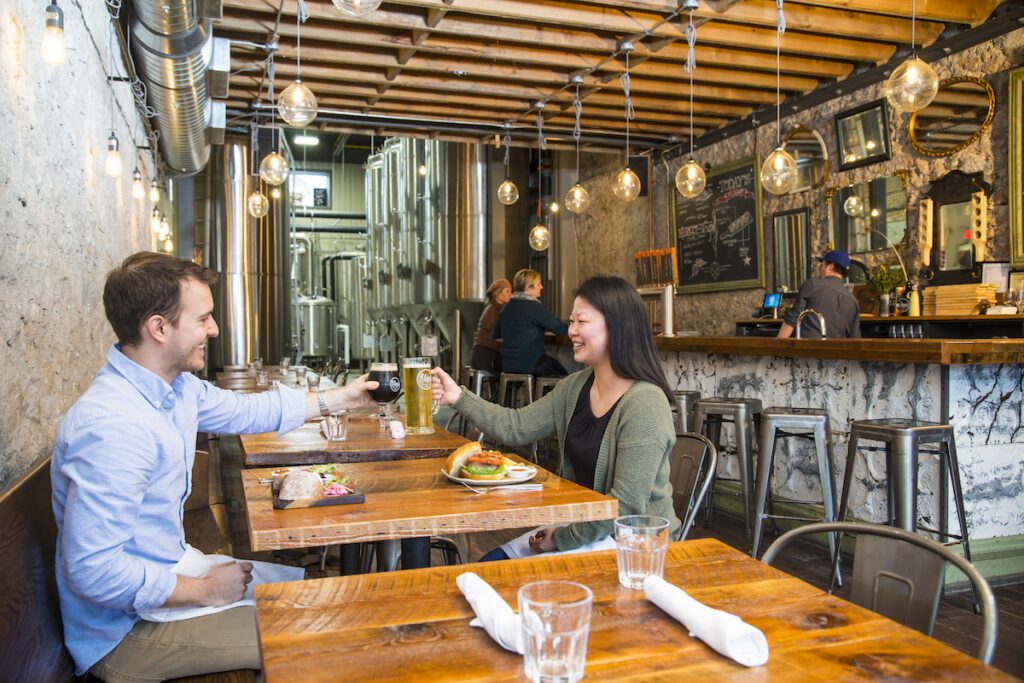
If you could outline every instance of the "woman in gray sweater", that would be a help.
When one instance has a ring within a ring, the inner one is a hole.
[[[512,445],[525,445],[557,434],[561,458],[563,477],[619,500],[619,515],[650,514],[670,519],[670,538],[677,539],[682,525],[674,512],[668,460],[676,439],[670,408],[673,398],[655,351],[646,310],[636,289],[618,277],[593,277],[584,282],[577,292],[569,327],[574,360],[589,367],[560,381],[549,394],[522,409],[508,409],[491,403],[458,386],[442,369],[433,369],[435,393],[495,440]],[[484,560],[521,556],[536,553],[609,547],[614,523],[608,520],[537,529],[484,556]]]

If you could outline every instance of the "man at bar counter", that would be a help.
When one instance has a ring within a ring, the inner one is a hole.
[[[820,263],[820,277],[809,279],[802,284],[793,305],[786,313],[777,338],[788,338],[793,336],[800,313],[807,309],[812,309],[822,315],[825,321],[825,334],[823,334],[818,317],[812,314],[806,315],[801,323],[801,337],[815,339],[826,338],[860,338],[859,313],[859,304],[844,282],[852,262],[847,253],[833,249],[816,258]]]
[[[377,385],[362,378],[344,388],[307,394],[287,387],[251,396],[218,389],[190,373],[204,368],[206,343],[218,334],[210,285],[216,281],[216,273],[186,260],[144,251],[131,256],[108,274],[102,297],[106,315],[118,338],[92,383],[66,414],[59,427],[51,468],[54,511],[58,528],[56,568],[66,644],[76,663],[76,674],[90,673],[106,681],[160,680],[228,670],[261,668],[253,606],[230,606],[241,599],[252,577],[253,563],[234,561],[214,565],[200,578],[179,575],[171,570],[194,549],[186,549],[182,519],[184,503],[190,492],[197,430],[215,433],[287,432],[319,414],[373,403],[367,392]],[[188,618],[168,608],[220,608],[224,610]],[[147,621],[141,616],[154,614],[176,621]]]

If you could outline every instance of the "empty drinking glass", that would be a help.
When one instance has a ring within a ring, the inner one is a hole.
[[[622,586],[632,589],[642,589],[644,580],[648,576],[663,576],[666,549],[668,542],[669,521],[662,517],[647,515],[630,515],[616,519],[614,525],[619,581]]]
[[[542,581],[525,584],[518,590],[518,602],[522,623],[524,646],[524,666],[527,677],[535,683],[574,683],[583,678],[593,596],[592,591],[584,585],[566,581]]]
[[[268,386],[268,374],[266,370],[262,369],[258,369],[256,372],[256,387],[264,387]]]
[[[301,388],[306,386],[306,377],[307,369],[303,366],[296,366],[295,371],[296,380],[296,384]]]
[[[305,374],[308,390],[311,392],[319,390],[320,377],[317,373],[309,371]]]
[[[254,367],[255,365],[256,370],[259,370],[263,368],[263,361],[262,357],[256,357],[253,361]]]
[[[290,370],[290,364],[291,362],[289,357],[283,357],[280,362],[280,368],[281,374],[287,376]]]
[[[324,420],[324,432],[325,436],[329,442],[346,441],[349,421],[349,416],[347,411],[342,410],[336,413],[329,414]]]

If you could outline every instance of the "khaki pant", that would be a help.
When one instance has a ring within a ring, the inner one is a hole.
[[[240,607],[201,617],[171,622],[138,622],[119,645],[91,668],[90,673],[109,683],[134,683],[144,681],[161,681],[166,679],[241,669],[260,669],[261,665],[254,607]]]

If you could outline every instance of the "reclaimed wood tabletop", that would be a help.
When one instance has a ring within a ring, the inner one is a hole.
[[[528,559],[261,585],[254,589],[265,681],[374,681],[525,681],[522,657],[501,648],[481,629],[468,626],[474,615],[454,582],[462,571],[476,571],[518,612],[516,592],[526,582],[543,579],[569,579],[591,587],[594,598],[584,680],[700,680],[783,681],[904,680],[1017,680],[921,633],[827,593],[710,538],[670,544],[663,576],[706,604],[735,614],[764,632],[770,649],[769,661],[762,667],[746,668],[714,652],[644,597],[643,591],[625,589],[618,584],[615,551],[534,557]]]
[[[239,436],[244,464],[248,466],[283,466],[335,462],[342,463],[446,457],[454,449],[468,442],[465,438],[436,426],[434,434],[409,434],[399,439],[392,438],[389,432],[381,431],[376,416],[357,413],[350,415],[347,441],[329,443],[321,433],[319,422],[311,422],[281,436],[274,432]]]
[[[354,487],[365,495],[365,502],[360,504],[278,510],[273,509],[271,487],[265,483],[278,468],[245,470],[241,472],[251,548],[255,551],[310,547],[322,545],[415,538],[441,534],[454,534],[612,519],[617,516],[619,501],[561,478],[541,467],[531,483],[542,483],[542,490],[497,490],[481,495],[443,476],[444,458],[342,464],[339,469],[352,477]],[[507,454],[511,458],[522,461],[517,455]]]

